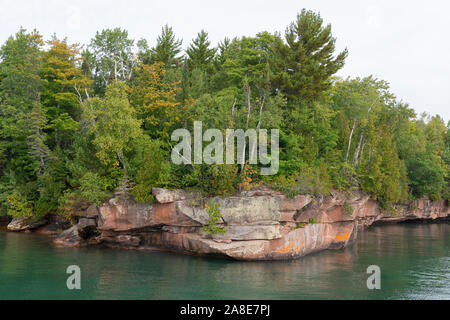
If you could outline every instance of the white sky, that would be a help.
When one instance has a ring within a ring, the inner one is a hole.
[[[70,42],[88,44],[97,30],[118,27],[127,29],[132,39],[146,38],[152,46],[163,25],[167,23],[173,27],[178,37],[183,39],[184,48],[201,28],[207,30],[214,45],[226,36],[230,37],[246,35],[251,36],[260,31],[284,31],[287,25],[296,18],[296,14],[305,8],[320,12],[326,23],[331,23],[339,50],[348,47],[349,55],[345,67],[339,72],[339,76],[366,76],[372,74],[389,82],[394,93],[419,113],[426,111],[432,114],[440,114],[446,121],[450,121],[450,43],[449,39],[450,23],[450,2],[445,0],[416,1],[412,0],[364,0],[292,0],[251,1],[247,0],[205,1],[186,0],[182,1],[168,0],[164,1],[116,0],[0,0],[0,42],[2,43],[22,26],[29,30],[36,28],[48,39],[55,32],[59,38],[67,36]]]

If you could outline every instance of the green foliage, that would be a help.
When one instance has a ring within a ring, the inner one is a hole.
[[[236,190],[237,185],[239,181],[238,176],[238,168],[236,165],[220,164],[216,164],[210,165],[203,164],[199,165],[194,165],[193,169],[189,174],[185,176],[184,185],[189,187],[196,186],[200,188],[207,196],[223,196],[232,195]]]
[[[280,175],[276,178],[270,180],[269,184],[272,185],[273,189],[282,193],[288,197],[289,198],[295,198],[297,195],[306,193],[305,192],[305,190],[301,188],[298,183],[294,176],[290,176]]]
[[[177,126],[181,117],[181,111],[179,104],[176,100],[176,83],[164,81],[169,71],[164,68],[162,63],[155,63],[150,65],[139,64],[135,70],[135,74],[128,92],[131,106],[135,109],[137,118],[142,121],[142,127],[147,134],[152,138],[156,139],[160,138],[169,139],[171,133]]]
[[[8,209],[7,214],[15,218],[23,218],[32,217],[33,213],[32,203],[26,199],[26,197],[22,195],[19,191],[15,191],[10,195],[8,196],[7,201],[8,205]]]
[[[45,47],[41,34],[21,29],[4,43],[0,50],[0,214],[37,217],[58,212],[70,219],[74,212],[89,204],[99,204],[119,187],[126,187],[138,201],[152,202],[152,187],[200,189],[207,196],[226,196],[265,183],[291,197],[301,194],[328,195],[331,189],[346,191],[359,189],[379,200],[387,210],[394,212],[397,203],[416,198],[450,199],[450,129],[439,116],[416,115],[413,109],[392,94],[387,82],[373,77],[339,79],[335,75],[344,65],[348,50],[337,52],[330,25],[326,25],[319,14],[303,9],[295,21],[289,25],[283,37],[277,33],[261,32],[251,37],[226,38],[215,47],[211,45],[206,31],[201,31],[184,52],[171,27],[165,26],[152,49],[144,38],[137,42],[137,52],[125,29],[106,29],[96,33],[87,49],[80,53],[80,46],[52,37]],[[170,136],[174,129],[183,128],[192,131],[193,121],[202,121],[204,131],[213,127],[224,133],[226,129],[278,129],[280,133],[279,172],[274,176],[259,176],[259,165],[174,165],[170,160]],[[217,217],[217,210],[212,205],[211,214]],[[344,204],[344,209],[349,214],[350,208]]]
[[[308,224],[303,222],[302,222],[298,222],[295,227],[295,229],[303,228]]]
[[[398,153],[390,135],[386,132],[377,138],[377,144],[373,148],[370,163],[365,166],[360,167],[359,174],[360,172],[361,184],[362,190],[374,194],[381,202],[391,203],[406,200],[407,186],[405,183],[406,172],[404,164],[398,157]]]
[[[335,164],[331,163],[328,167],[328,172],[333,185],[337,190],[347,190],[351,188],[358,188],[359,184],[358,177],[355,168],[347,162],[338,162]]]
[[[64,217],[70,220],[75,212],[83,206],[89,205],[91,204],[100,205],[102,201],[111,196],[111,193],[107,192],[107,181],[98,176],[98,174],[90,172],[86,172],[79,181],[79,185],[74,189],[67,189],[59,199],[59,214]]]
[[[79,54],[80,49],[78,45],[71,45],[67,44],[66,40],[60,41],[54,35],[52,39],[46,43],[51,46],[48,51],[43,54],[43,63],[40,72],[40,77],[45,80],[41,95],[41,102],[47,118],[47,122],[46,131],[48,135],[48,144],[52,147],[56,145],[61,148],[69,145],[79,127],[79,106],[80,100],[88,97],[88,93],[92,84],[92,80],[87,77],[79,67],[83,58]]]
[[[97,32],[95,36],[91,41],[88,51],[84,53],[86,66],[85,70],[92,72],[91,76],[95,79],[94,85],[97,92],[102,93],[106,86],[112,82],[117,80],[126,81],[131,78],[134,67],[134,61],[132,49],[134,41],[128,38],[128,32],[119,28],[113,29],[105,29],[100,32]]]
[[[220,234],[226,233],[227,231],[224,227],[218,224],[218,222],[222,220],[221,212],[220,211],[219,204],[217,203],[213,203],[212,201],[207,204],[206,209],[207,214],[208,212],[209,218],[208,223],[202,227],[202,230],[209,234],[209,235]]]
[[[192,69],[196,68],[205,70],[212,62],[216,52],[216,48],[210,48],[210,42],[208,39],[208,33],[202,29],[194,40],[193,38],[192,44],[187,48],[186,52],[188,57],[187,62],[189,67]]]
[[[273,185],[274,189],[281,192],[289,197],[294,197],[300,194],[327,195],[332,186],[329,176],[324,165],[319,165],[315,167],[303,167],[298,173],[288,176],[281,175],[268,181]]]
[[[132,190],[132,193],[135,199],[140,202],[149,203],[153,202],[152,189],[154,187],[167,187],[172,185],[175,179],[172,175],[170,162],[166,158],[167,152],[163,148],[164,144],[161,141],[156,140],[152,141],[149,141],[143,145],[141,151],[142,155],[140,161],[136,165],[138,169],[135,178],[135,184]]]
[[[95,137],[92,142],[97,149],[96,155],[101,162],[106,165],[113,165],[115,161],[119,161],[123,168],[124,174],[124,178],[127,178],[127,164],[128,160],[126,156],[127,152],[131,151],[134,143],[143,134],[140,126],[142,122],[137,119],[134,109],[130,106],[127,95],[127,86],[122,82],[114,82],[107,87],[104,98],[93,98],[82,104],[84,121],[89,125],[89,130]]]
[[[319,14],[303,9],[297,17],[297,20],[289,25],[285,33],[286,44],[281,39],[277,39],[274,45],[273,78],[274,83],[292,100],[302,100],[313,101],[331,86],[330,77],[343,67],[347,54],[347,50],[345,50],[334,57],[335,45],[335,40],[332,36],[331,31],[331,25],[323,26],[323,20]]]
[[[173,67],[177,63],[180,58],[178,55],[181,51],[182,40],[176,39],[173,29],[166,24],[162,29],[161,33],[158,37],[156,46],[150,50],[149,55],[150,59],[147,63],[159,62],[163,62],[167,67]],[[142,42],[143,47],[145,50],[145,42]]]
[[[347,203],[344,203],[343,207],[344,211],[345,212],[347,216],[351,216],[353,214],[354,210],[353,206]]]
[[[440,164],[439,159],[436,159],[437,156],[430,153],[420,153],[415,158],[408,160],[408,171],[409,181],[413,191],[413,195],[419,198],[426,195],[433,199],[439,199],[445,186],[445,177],[446,173],[444,169]]]
[[[103,200],[110,195],[105,191],[107,189],[103,183],[102,185],[102,180],[96,173],[87,172],[80,181],[80,185],[78,189],[78,193],[80,198],[88,202],[86,203],[99,205],[102,200]]]
[[[31,154],[29,140],[38,137],[30,137],[35,133],[36,125],[42,125],[39,121],[32,126],[32,121],[36,117],[28,117],[39,99],[39,92],[42,86],[42,80],[39,76],[39,71],[41,64],[41,48],[43,44],[42,38],[36,30],[28,34],[25,29],[20,29],[14,37],[10,37],[0,49],[0,175],[0,179],[8,175],[14,176],[14,181],[21,186],[36,181],[37,169],[39,165],[35,157]]]

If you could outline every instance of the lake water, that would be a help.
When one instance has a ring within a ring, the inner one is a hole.
[[[450,223],[422,224],[405,224],[373,227],[360,232],[357,241],[346,249],[337,251],[327,250],[292,261],[252,262],[243,262],[188,256],[162,252],[129,251],[97,247],[81,248],[59,248],[52,245],[48,236],[0,231],[0,299],[450,299]],[[66,268],[70,265],[78,265],[81,269],[81,290],[68,290],[66,286]],[[378,265],[381,269],[381,290],[368,290],[366,285],[367,275],[366,270],[369,265]]]

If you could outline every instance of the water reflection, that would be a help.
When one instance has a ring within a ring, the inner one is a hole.
[[[0,298],[37,299],[238,299],[450,299],[450,224],[408,224],[374,227],[359,233],[358,242],[344,250],[319,252],[294,261],[260,262],[239,262],[226,260],[210,259],[159,252],[140,252],[98,248],[58,248],[51,245],[47,237],[39,235],[0,232]],[[80,265],[82,272],[82,291],[66,290],[66,267],[71,264]],[[366,268],[373,263],[381,268],[382,289],[370,291],[366,287]]]

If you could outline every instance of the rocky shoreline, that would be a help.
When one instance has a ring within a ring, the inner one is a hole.
[[[380,204],[368,195],[360,193],[351,194],[331,191],[328,196],[314,197],[310,195],[299,195],[291,199],[267,187],[261,187],[232,197],[204,199],[195,193],[178,190],[153,189],[154,204],[137,203],[131,197],[118,194],[113,198],[99,206],[91,206],[76,215],[74,226],[58,217],[50,217],[43,221],[30,223],[25,219],[15,219],[8,224],[8,231],[32,231],[55,235],[54,244],[64,246],[103,245],[116,248],[146,250],[167,250],[187,254],[225,257],[240,260],[280,260],[293,259],[315,252],[327,249],[342,249],[357,238],[358,230],[376,223],[396,223],[408,220],[437,220],[450,218],[450,209],[446,201],[417,200],[405,205],[396,205],[394,213],[382,210]],[[222,219],[217,223],[225,228],[226,232],[212,235],[207,234],[202,227],[208,223],[209,215],[204,205],[211,201],[218,204]]]

